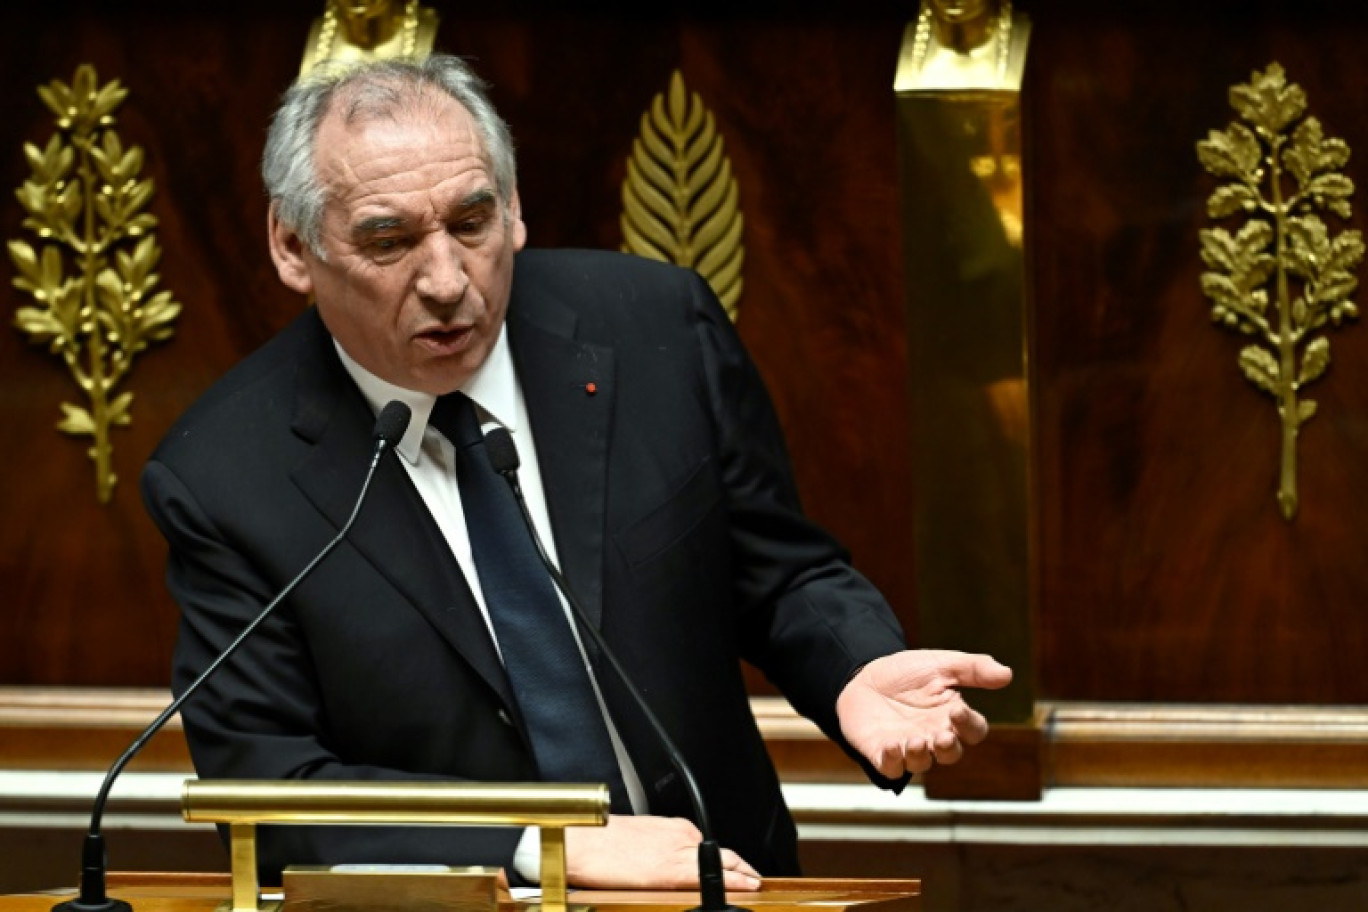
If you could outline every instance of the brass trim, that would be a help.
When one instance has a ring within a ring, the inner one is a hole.
[[[1019,91],[1022,84],[1030,27],[1029,17],[1015,11],[1010,0],[980,2],[970,16],[951,8],[968,4],[949,4],[944,0],[923,0],[916,20],[907,26],[901,47],[895,79],[895,92]]]
[[[541,833],[540,861],[542,897],[540,906],[544,912],[566,912],[568,886],[566,871],[566,850],[564,829],[544,829]]]
[[[182,813],[187,822],[324,824],[344,822],[370,824],[409,823],[485,826],[601,826],[607,823],[609,801],[607,787],[601,784],[523,783],[500,784],[357,781],[187,780],[182,795]]]
[[[232,912],[257,912],[259,885],[257,862],[256,828],[253,823],[230,823],[230,848],[232,885],[231,894]]]
[[[622,188],[623,213],[619,219],[624,238],[622,251],[695,269],[710,285],[734,322],[743,285],[744,246],[742,238],[744,219],[738,203],[738,187],[712,113],[703,104],[698,94],[687,91],[680,71],[672,72],[667,93],[657,94],[647,112],[642,115],[640,135],[635,139]]]
[[[138,355],[153,344],[171,339],[181,307],[167,290],[155,291],[161,277],[154,271],[162,253],[154,232],[158,219],[146,209],[155,191],[154,181],[140,177],[145,155],[139,146],[124,147],[115,129],[115,112],[129,94],[117,79],[101,86],[94,66],[80,64],[69,86],[58,79],[38,88],[38,95],[55,116],[57,130],[43,149],[27,142],[23,149],[32,174],[15,193],[27,215],[22,226],[37,236],[37,245],[11,239],[7,249],[18,274],[11,283],[32,296],[38,305],[18,308],[14,324],[34,342],[61,357],[90,406],[61,403],[60,432],[93,440],[87,453],[95,464],[97,499],[109,504],[117,480],[112,461],[111,428],[131,424],[132,390],[114,394]]]
[[[566,912],[565,826],[601,826],[607,824],[610,800],[607,785],[550,783],[460,783],[340,781],[185,780],[182,792],[182,817],[188,822],[230,824],[234,912],[257,912],[259,888],[256,864],[255,826],[262,823],[317,824],[454,824],[472,826],[541,826],[543,901],[545,912]]]
[[[323,15],[312,23],[299,73],[300,79],[324,62],[347,64],[361,61],[398,58],[420,60],[430,56],[440,18],[434,9],[424,7],[416,0],[372,0],[362,4],[327,1]]]
[[[1366,250],[1360,230],[1345,230],[1332,237],[1319,212],[1350,219],[1354,183],[1343,171],[1351,152],[1343,139],[1327,138],[1317,117],[1307,115],[1307,96],[1299,86],[1288,82],[1281,64],[1275,63],[1229,91],[1230,103],[1240,117],[1222,130],[1213,130],[1196,147],[1203,168],[1223,181],[1210,196],[1206,207],[1213,222],[1243,219],[1238,229],[1219,226],[1200,231],[1201,256],[1208,269],[1200,278],[1203,294],[1212,301],[1211,316],[1216,324],[1255,339],[1241,350],[1237,362],[1246,379],[1275,399],[1281,427],[1281,466],[1276,498],[1283,518],[1292,521],[1297,511],[1297,442],[1301,427],[1317,413],[1317,401],[1297,397],[1303,386],[1321,378],[1330,366],[1330,339],[1317,331],[1357,318],[1358,308],[1349,298],[1359,286],[1355,272]]]
[[[903,274],[917,277],[905,287],[913,488],[917,492],[912,517],[918,636],[946,648],[991,654],[1014,669],[1013,683],[1004,690],[974,693],[973,705],[994,723],[1031,720],[1036,698],[1032,614],[1033,544],[1031,446],[1034,419],[1028,366],[1031,314],[1025,255],[1028,231],[1025,222],[1021,80],[1031,22],[1007,4],[979,4],[978,14],[997,16],[980,47],[942,49],[952,59],[932,77],[930,17],[950,13],[939,0],[929,0],[904,40],[895,89]],[[999,51],[1011,62],[1002,73]]]

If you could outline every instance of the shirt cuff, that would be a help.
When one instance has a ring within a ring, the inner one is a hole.
[[[518,876],[525,882],[532,885],[540,884],[540,871],[541,851],[540,829],[536,827],[528,827],[523,830],[523,834],[515,850],[513,861],[513,867]]]

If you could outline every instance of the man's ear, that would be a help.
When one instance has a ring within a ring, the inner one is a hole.
[[[298,233],[278,219],[275,206],[271,205],[268,212],[268,235],[270,252],[280,279],[287,287],[301,294],[312,294],[314,287],[312,277],[306,257],[306,245]]]
[[[526,242],[527,235],[526,226],[522,219],[520,199],[516,188],[511,195],[508,206],[512,244],[514,252],[522,250]]]

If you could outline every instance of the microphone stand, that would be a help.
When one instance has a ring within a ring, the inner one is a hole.
[[[485,437],[486,449],[493,467],[508,483],[531,535],[539,558],[568,603],[580,629],[588,633],[655,733],[686,786],[699,829],[703,835],[698,851],[701,904],[688,912],[750,912],[727,903],[719,844],[713,839],[711,825],[699,786],[681,753],[597,629],[590,623],[564,577],[546,553],[527,506],[517,475],[519,460],[515,445],[507,429],[500,427],[491,430]]]
[[[53,905],[52,912],[132,912],[132,906],[127,902],[108,897],[106,890],[107,853],[101,829],[103,813],[114,781],[130,761],[200,687],[211,676],[222,666],[273,611],[345,537],[359,515],[374,474],[385,451],[402,436],[410,417],[408,407],[396,401],[388,404],[382,411],[376,423],[374,452],[361,490],[350,516],[340,531],[315,557],[246,627],[236,638],[129,746],[108,771],[95,800],[89,830],[83,841],[79,898]]]

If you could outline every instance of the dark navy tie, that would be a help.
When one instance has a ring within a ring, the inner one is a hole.
[[[508,483],[493,471],[472,401],[462,393],[439,397],[429,422],[455,444],[458,485],[478,578],[507,674],[524,721],[543,780],[565,782],[603,782],[609,785],[615,811],[626,811],[629,805],[605,721],[567,615],[539,558]]]

